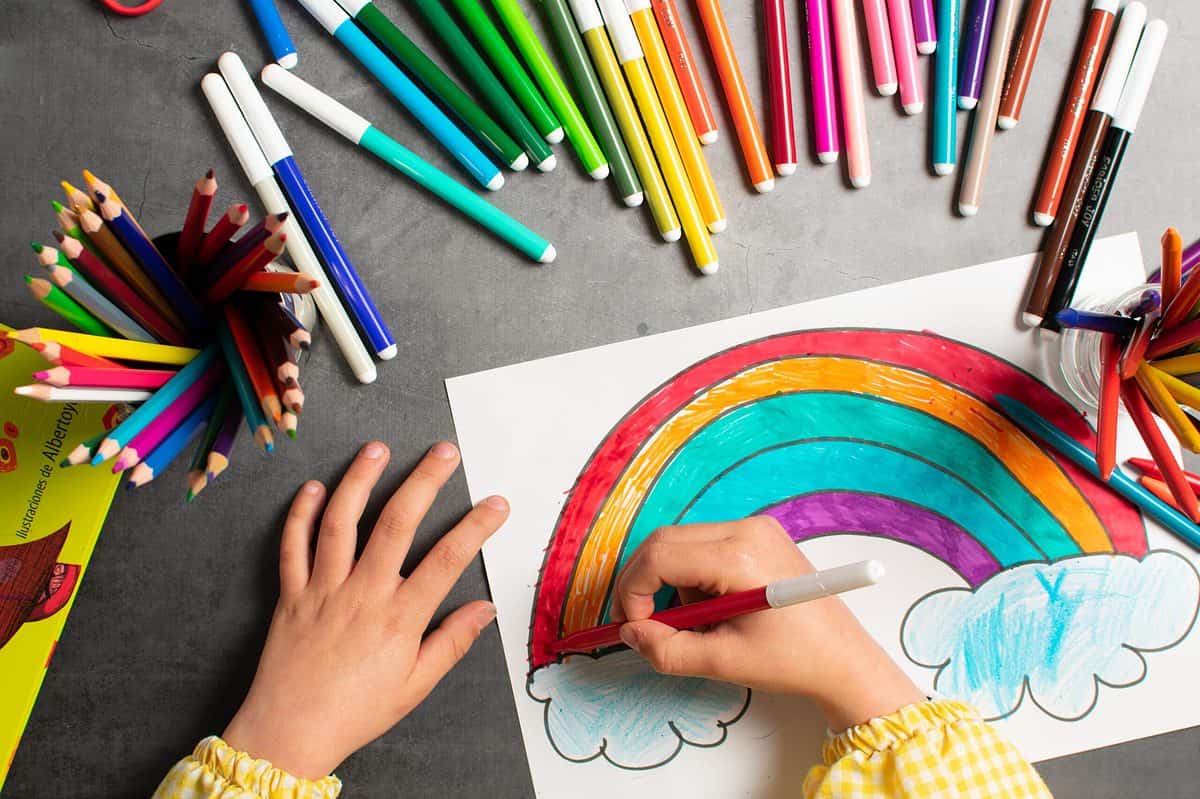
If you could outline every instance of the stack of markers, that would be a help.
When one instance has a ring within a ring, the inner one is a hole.
[[[1117,0],[1094,0],[1082,57],[1072,79],[1069,102],[1060,121],[1035,206],[1035,222],[1050,227],[1024,311],[1026,323],[1057,330],[1056,314],[1071,302],[1110,197],[1119,170],[1146,101],[1167,36],[1167,26],[1161,19],[1147,23],[1147,6],[1135,0],[1124,7],[1113,36]],[[1100,63],[1105,63],[1102,76],[1096,81]]]
[[[1180,235],[1170,228],[1162,239],[1161,293],[1147,290],[1135,307],[1114,315],[1067,309],[1056,314],[1059,325],[1100,332],[1100,392],[1096,462],[1101,479],[1109,480],[1115,467],[1118,408],[1122,402],[1151,454],[1154,466],[1141,480],[1143,486],[1199,524],[1200,503],[1153,417],[1161,417],[1187,451],[1200,452],[1200,270],[1195,269],[1183,280],[1184,253]],[[1200,260],[1200,245],[1188,249],[1193,265]]]
[[[112,187],[85,170],[86,191],[63,182],[69,206],[54,202],[60,230],[54,233],[58,246],[32,245],[46,276],[26,278],[34,295],[80,332],[35,327],[8,334],[38,351],[53,367],[33,374],[35,383],[17,388],[15,393],[41,401],[137,404],[115,427],[77,446],[65,464],[113,462],[113,473],[129,471],[129,486],[145,485],[176,459],[192,439],[204,432],[187,477],[189,501],[225,469],[243,418],[259,446],[268,453],[275,447],[271,424],[294,439],[305,398],[299,383],[299,357],[312,338],[297,316],[297,297],[321,288],[320,281],[275,265],[287,241],[287,213],[273,214],[238,235],[249,220],[248,206],[235,204],[205,231],[218,185],[211,170],[196,183],[178,242],[151,240]]]

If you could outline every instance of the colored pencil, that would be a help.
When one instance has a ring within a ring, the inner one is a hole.
[[[831,164],[837,161],[840,151],[839,124],[840,120],[837,104],[833,49],[830,27],[829,0],[805,0],[812,104],[811,114],[813,119],[814,144],[818,160],[823,164]]]
[[[297,364],[291,361],[289,354],[289,348],[284,338],[275,330],[260,325],[255,331],[267,370],[274,380],[282,401],[284,389],[293,384],[298,386],[299,368]]]
[[[230,407],[219,429],[207,458],[205,469],[207,480],[211,484],[228,466],[231,452],[241,428],[244,415],[241,406],[235,402]]]
[[[629,14],[622,0],[600,0],[599,5],[605,24],[637,105],[675,207],[694,262],[702,274],[714,274],[719,268],[719,262],[674,141],[664,111],[657,95]]]
[[[695,0],[722,87],[728,111],[733,121],[750,181],[756,190],[763,194],[774,189],[774,175],[750,96],[734,51],[731,37],[718,0]]]
[[[301,350],[307,350],[311,344],[311,334],[289,309],[281,302],[263,302],[263,310],[258,318],[265,319],[266,323],[274,326],[278,333],[288,341],[289,345]]]
[[[54,209],[61,233],[77,240],[97,258],[103,259],[103,255],[99,249],[83,232],[79,215],[72,209],[65,206],[57,201],[51,201]]]
[[[555,168],[557,161],[549,146],[491,68],[459,27],[439,0],[413,0],[414,4],[444,45],[447,52],[461,67],[485,101],[499,117],[520,144],[539,171],[548,172]]]
[[[1163,476],[1177,502],[1186,516],[1195,522],[1200,518],[1200,506],[1195,495],[1187,486],[1186,481],[1170,447],[1155,421],[1150,407],[1139,382],[1129,380],[1122,382],[1121,393],[1125,407]]]
[[[635,104],[618,62],[595,0],[569,0],[573,17],[588,50],[640,179],[647,204],[660,235],[667,241],[678,241],[682,235],[679,221]]]
[[[1101,222],[1123,161],[1147,98],[1167,36],[1167,24],[1160,19],[1147,24],[1137,50],[1122,96],[1099,153],[1076,225],[1071,237],[1054,289],[1050,296],[1048,311],[1052,314],[1071,303],[1078,282]]]
[[[855,188],[864,188],[870,185],[872,174],[869,139],[867,127],[864,91],[865,75],[853,0],[830,0],[832,30],[835,42],[847,165],[850,184]]]
[[[982,205],[984,189],[992,145],[995,137],[1001,94],[1020,5],[1019,0],[997,0],[989,36],[990,48],[987,56],[986,73],[980,80],[977,102],[978,106],[973,117],[966,162],[959,194],[958,210],[963,217],[977,216]],[[978,0],[981,4],[990,0]]]
[[[925,102],[924,98],[923,77],[919,69],[910,0],[887,0],[890,27],[896,64],[901,104],[906,114],[915,115],[923,112]]]
[[[1018,125],[1045,29],[1051,6],[1052,0],[1031,0],[1026,10],[1021,34],[1015,46],[1013,59],[1003,93],[998,123],[999,129],[1010,130]]]
[[[893,51],[889,19],[885,0],[863,0],[864,21],[866,25],[874,82],[877,92],[882,96],[891,96],[897,93],[898,86],[898,78],[895,55]]]
[[[189,463],[187,478],[188,488],[185,501],[190,502],[204,490],[208,483],[208,478],[205,467],[218,435],[235,401],[235,390],[232,382],[227,380],[222,385],[217,394],[214,406],[205,426],[205,431]]]
[[[1007,396],[997,395],[996,400],[1006,414],[1026,432],[1035,436],[1080,467],[1094,476],[1099,477],[1099,472],[1094,455],[1085,447],[1041,417],[1025,405]],[[1200,530],[1188,518],[1153,495],[1120,470],[1115,470],[1106,484],[1117,493],[1135,505],[1173,534],[1194,547],[1200,548]]]
[[[257,292],[307,294],[319,287],[319,281],[306,275],[287,272],[260,271],[250,274],[240,286],[240,290]]]
[[[911,7],[914,29],[914,34],[918,53],[922,55],[930,55],[935,53],[939,45],[939,38],[934,7],[934,0],[912,0]]]
[[[553,35],[570,74],[591,127],[610,166],[615,188],[627,207],[640,206],[644,200],[643,190],[630,156],[580,35],[577,30],[566,0],[541,0],[541,4]]]
[[[1100,342],[1100,392],[1097,419],[1097,450],[1096,455],[1100,479],[1107,481],[1115,468],[1120,398],[1120,386],[1119,361],[1121,349],[1120,338],[1111,334],[1102,334]]]
[[[269,427],[236,344],[224,319],[216,324],[218,337],[239,401],[247,425],[251,431],[257,444],[267,453],[273,452],[274,446],[274,437]],[[215,477],[210,468],[210,479]]]
[[[1169,227],[1161,239],[1161,247],[1162,253],[1160,282],[1162,295],[1162,306],[1168,308],[1181,288],[1182,265],[1182,240],[1178,230]]]
[[[289,214],[285,212],[268,215],[220,251],[216,258],[208,265],[207,276],[210,281],[221,276],[232,266],[261,245],[271,236],[281,231],[286,232],[284,228]]]
[[[178,457],[188,444],[206,425],[211,415],[214,399],[210,398],[205,404],[197,408],[161,443],[150,453],[145,460],[133,467],[126,485],[129,490],[141,487],[159,476]]]
[[[82,175],[90,193],[91,197],[95,201],[94,208],[96,212],[100,213],[100,201],[98,196],[102,194],[118,203],[131,222],[145,235],[144,230],[129,208],[117,193],[114,187],[104,181],[88,170],[84,168]]]
[[[92,335],[41,327],[36,327],[10,332],[10,336],[27,344],[54,342],[86,355],[142,362],[158,363],[167,365],[186,364],[193,360],[201,351],[193,348],[131,341],[124,339]]]
[[[1103,58],[1113,32],[1115,16],[1120,7],[1120,0],[1093,0],[1084,38],[1069,84],[1066,103],[1063,108],[1051,143],[1049,157],[1036,196],[1033,217],[1036,225],[1047,227],[1053,224],[1062,200],[1067,176],[1074,158],[1086,110],[1090,105]]]
[[[95,205],[91,195],[76,187],[67,181],[61,181],[60,184],[68,201],[68,204],[73,208],[76,206],[82,206],[88,210],[95,211]]]
[[[521,171],[529,165],[529,158],[514,139],[465,91],[397,27],[374,3],[367,0],[338,0],[339,5],[358,23],[364,27],[395,59],[462,122],[491,153],[515,171]]]
[[[280,16],[274,0],[250,0],[250,4],[275,62],[285,69],[294,69],[298,63],[298,55],[294,44]]]
[[[283,253],[287,237],[285,233],[279,231],[267,239],[258,247],[233,266],[215,282],[205,295],[205,300],[210,306],[222,303],[238,290],[250,275],[260,271]]]
[[[142,460],[164,441],[179,424],[198,407],[211,400],[225,373],[224,365],[218,360],[196,381],[164,407],[158,414],[123,447],[115,458],[111,469],[114,474],[128,470]],[[103,452],[103,447],[97,452]]]
[[[938,176],[949,176],[954,172],[957,164],[957,96],[959,21],[959,0],[937,0],[938,39],[934,68],[932,98],[932,163],[934,174]]]
[[[235,203],[228,208],[208,233],[204,235],[202,243],[196,257],[197,262],[206,264],[212,262],[219,252],[224,249],[238,232],[249,220],[249,208],[246,204]]]
[[[1159,360],[1153,360],[1154,367],[1170,375],[1177,376],[1200,374],[1200,353],[1190,353]],[[1196,336],[1200,337],[1199,329]]]
[[[77,366],[92,368],[119,369],[128,368],[122,363],[80,352],[57,342],[47,341],[24,342],[37,352],[48,362],[54,365]]]
[[[90,461],[93,455],[95,449],[106,434],[107,430],[101,430],[73,448],[66,458],[59,463],[61,467],[81,465]]]
[[[267,65],[262,74],[263,82],[288,100],[414,181],[516,248],[530,258],[541,263],[551,263],[556,256],[556,250],[549,242],[408,150],[350,109],[290,73]]]
[[[1139,478],[1138,482],[1162,501],[1181,513],[1183,512],[1167,484],[1160,479],[1156,479],[1147,476],[1143,476]]]
[[[216,362],[217,348],[210,346],[191,359],[173,377],[112,430],[108,434],[98,447],[92,463],[96,465],[113,457],[131,441],[167,407],[198,382],[203,381]],[[140,347],[157,346],[140,344]]]
[[[1160,314],[1156,311],[1143,317],[1139,322],[1138,328],[1133,335],[1126,343],[1122,351],[1119,363],[1119,373],[1123,380],[1132,379],[1136,374],[1137,370],[1145,359],[1145,354],[1148,348],[1153,334],[1158,325]]]
[[[1104,314],[1068,308],[1061,311],[1057,315],[1059,323],[1063,327],[1084,329],[1092,331],[1111,334],[1125,338],[1133,335],[1139,326],[1137,319],[1110,314]]]
[[[989,46],[997,0],[970,0],[970,6],[962,33],[959,60],[958,99],[959,108],[963,110],[973,110],[978,104],[983,85],[985,67],[988,60]]]
[[[233,304],[226,304],[223,308],[225,321],[253,389],[266,417],[278,423],[282,409],[278,393],[251,327],[239,309]]]
[[[214,176],[214,170],[210,169],[196,183],[176,248],[175,264],[185,275],[196,262],[207,221],[218,186]]]
[[[1157,415],[1165,421],[1184,448],[1193,453],[1200,452],[1200,434],[1178,404],[1184,400],[1176,398],[1173,392],[1169,391],[1156,371],[1143,361],[1138,367],[1135,378],[1136,383],[1146,400]],[[1193,388],[1168,375],[1163,376],[1183,385],[1189,389]]]
[[[772,154],[776,172],[783,177],[794,174],[798,161],[796,151],[794,119],[788,51],[785,0],[763,0],[765,52],[771,133]]]
[[[33,374],[36,379],[58,387],[76,386],[81,387],[103,387],[149,389],[157,389],[167,382],[177,372],[170,370],[120,368],[115,369],[62,366],[57,366],[47,370],[38,371]]]
[[[1130,458],[1127,463],[1150,477],[1160,481],[1163,479],[1161,470],[1155,464],[1152,459],[1142,458]],[[1200,475],[1187,471],[1183,472],[1186,481],[1193,491],[1200,492]]]
[[[385,361],[394,358],[397,351],[395,340],[308,187],[283,135],[239,57],[233,53],[226,53],[219,59],[219,67],[232,94],[271,167],[300,218],[304,231],[315,244],[349,308],[377,356]],[[338,30],[347,28],[343,24]]]
[[[1174,401],[1195,410],[1200,410],[1200,389],[1183,380],[1160,369],[1155,365],[1143,363],[1141,368],[1145,368],[1152,377]]]
[[[298,415],[290,411],[286,411],[281,414],[281,419],[278,425],[279,429],[285,433],[290,438],[297,439]]]
[[[76,387],[58,387],[42,384],[19,386],[13,390],[16,395],[45,402],[85,402],[108,403],[132,403],[147,400],[152,394],[150,390],[123,388]]]
[[[705,145],[715,143],[718,138],[718,128],[707,93],[699,74],[698,63],[692,51],[674,0],[650,0],[653,10],[679,84],[685,100],[693,126],[701,143]]]
[[[492,0],[492,4],[530,70],[535,81],[562,125],[568,139],[588,174],[595,180],[605,179],[610,174],[610,167],[593,134],[549,56],[516,0]]]
[[[31,293],[39,301],[66,321],[84,333],[100,336],[113,336],[113,331],[72,298],[48,280],[27,275],[25,279]]]
[[[1025,323],[1031,326],[1040,325],[1046,315],[1052,293],[1085,200],[1094,169],[1121,97],[1145,23],[1147,11],[1144,4],[1136,0],[1126,6],[1114,37],[1110,53],[1082,130],[1075,159],[1065,185],[1062,212],[1056,216],[1040,256],[1023,316]]]
[[[1162,354],[1179,348],[1192,341],[1195,326],[1190,322],[1186,323],[1200,299],[1200,272],[1194,271],[1182,285],[1165,311],[1162,322],[1162,334],[1156,341],[1155,353]]]
[[[648,0],[626,0],[625,5],[642,49],[643,57],[651,75],[658,97],[704,222],[710,233],[720,233],[726,229],[728,222],[718,194],[714,180],[687,113],[686,106],[670,64],[670,57],[663,43]]]
[[[482,186],[490,190],[498,190],[503,184],[505,179],[495,165],[478,147],[349,17],[347,13],[333,0],[300,0],[300,5],[368,71],[417,120],[442,148],[458,161],[465,171]],[[232,84],[229,74],[221,69],[226,81]],[[233,87],[235,97],[242,103],[237,88]],[[251,128],[255,130],[255,120],[249,119]]]
[[[145,330],[141,325],[94,287],[81,275],[69,268],[51,264],[46,267],[48,276],[52,283],[64,292],[106,326],[127,339],[150,342],[156,342],[155,337]]]

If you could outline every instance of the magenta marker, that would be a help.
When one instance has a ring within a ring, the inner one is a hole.
[[[835,89],[828,0],[806,0],[807,23],[812,91],[814,136],[818,160],[824,164],[831,164],[837,161],[840,151],[838,110]]]
[[[921,55],[931,55],[937,50],[937,30],[933,5],[933,0],[911,0],[913,24],[917,50]]]

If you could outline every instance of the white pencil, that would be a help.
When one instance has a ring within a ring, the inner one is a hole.
[[[138,389],[71,387],[60,388],[44,384],[36,384],[15,387],[14,394],[46,402],[84,402],[129,403],[143,402],[152,396],[153,391]]]
[[[239,109],[225,81],[219,74],[209,73],[201,80],[202,89],[246,176],[269,214],[289,213],[282,229],[287,237],[287,251],[298,270],[318,280],[320,285],[312,294],[319,311],[355,376],[361,383],[371,383],[376,379],[377,371],[372,357],[361,339],[304,234],[274,177],[272,169]]]

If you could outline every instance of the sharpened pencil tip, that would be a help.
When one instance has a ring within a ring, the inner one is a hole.
[[[294,429],[290,429],[285,432],[290,439],[295,440],[298,438],[298,432]]]

